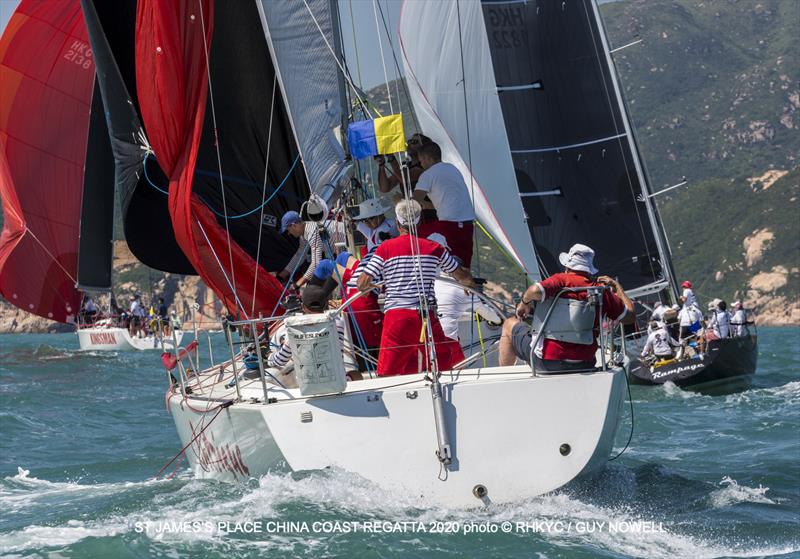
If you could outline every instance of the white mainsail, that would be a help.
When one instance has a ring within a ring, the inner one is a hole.
[[[401,52],[410,96],[422,130],[441,146],[444,160],[457,166],[465,177],[478,219],[488,231],[518,263],[533,281],[540,279],[540,272],[520,197],[496,85],[480,2],[476,1],[442,2],[406,2],[403,6],[399,27]]]
[[[288,2],[269,0],[256,0],[277,75],[312,192],[317,193],[332,179],[344,162],[344,151],[334,132],[341,124],[341,100],[337,63],[331,49],[335,46],[330,0],[299,0]]]

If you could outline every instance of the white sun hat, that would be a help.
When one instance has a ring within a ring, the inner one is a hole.
[[[593,259],[595,254],[594,250],[587,246],[582,244],[575,244],[570,249],[568,253],[560,253],[559,258],[559,262],[564,266],[573,270],[582,271],[593,275],[599,271],[593,264]]]
[[[359,221],[385,214],[390,208],[383,198],[372,198],[363,201],[353,208],[352,218]]]

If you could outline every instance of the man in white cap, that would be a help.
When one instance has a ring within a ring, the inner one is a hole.
[[[356,223],[356,228],[366,239],[367,253],[371,252],[375,248],[383,241],[398,236],[398,231],[395,221],[385,217],[385,214],[389,209],[383,199],[379,198],[372,198],[364,201],[352,208],[350,214],[352,218]]]
[[[433,285],[439,269],[450,274],[463,285],[472,286],[474,282],[468,270],[458,264],[446,249],[438,243],[411,235],[409,230],[420,221],[421,207],[416,200],[406,200],[396,204],[395,211],[400,235],[396,238],[385,241],[377,248],[357,280],[357,287],[361,292],[375,288],[375,283],[382,282],[385,293],[384,316],[380,353],[377,365],[377,375],[382,376],[416,373],[431,370],[427,350],[424,344],[430,326],[439,370],[449,370],[465,357],[458,343],[445,336],[435,312],[435,299]],[[427,302],[430,313],[425,314],[423,302]]]
[[[594,324],[576,326],[568,305],[558,305],[561,299],[585,301],[588,295],[587,291],[559,293],[565,288],[586,287],[604,285],[612,289],[604,291],[602,305],[605,318],[612,320],[620,320],[629,312],[634,316],[634,305],[617,281],[607,276],[591,279],[598,272],[593,263],[594,251],[586,245],[574,244],[567,253],[560,253],[559,260],[566,270],[530,286],[525,292],[516,309],[516,317],[509,318],[504,322],[499,351],[499,365],[504,366],[513,365],[517,358],[529,361],[534,337],[530,328],[523,320],[532,312],[534,300],[543,303],[549,298],[555,307],[533,353],[534,364],[537,372],[566,372],[593,369],[595,366],[600,317],[587,313],[582,313],[582,321],[586,316]],[[541,305],[534,316],[535,321],[545,307]]]

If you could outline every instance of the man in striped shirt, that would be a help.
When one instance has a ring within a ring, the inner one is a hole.
[[[428,325],[432,334],[439,370],[448,370],[465,358],[458,342],[446,337],[436,315],[434,285],[439,269],[450,274],[463,285],[472,287],[474,283],[468,270],[461,266],[444,247],[432,241],[411,235],[410,231],[419,223],[422,208],[416,200],[409,200],[398,203],[395,209],[400,236],[383,242],[376,250],[358,278],[357,283],[359,290],[364,291],[373,288],[375,282],[382,282],[385,292],[384,319],[380,353],[377,366],[377,375],[382,376],[416,373],[431,370],[425,342],[429,332]]]
[[[297,251],[283,270],[277,274],[278,279],[285,282],[293,279],[293,274],[298,270],[302,270],[302,261],[310,256],[310,262],[300,278],[296,280],[295,286],[299,288],[307,283],[312,278],[319,263],[322,259],[325,249],[332,250],[334,246],[344,238],[338,222],[332,221],[325,222],[324,230],[328,236],[327,243],[321,234],[321,226],[317,222],[309,221],[302,221],[300,214],[295,211],[287,211],[282,218],[281,232],[299,239],[299,245]]]

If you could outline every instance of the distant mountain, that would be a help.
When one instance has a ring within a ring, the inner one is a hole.
[[[744,297],[767,322],[800,324],[800,173],[797,169],[800,138],[800,2],[794,0],[713,0],[704,2],[683,0],[637,0],[604,5],[602,11],[612,45],[623,45],[641,37],[642,43],[617,52],[615,59],[644,158],[655,191],[686,176],[690,184],[657,198],[679,275],[692,279],[704,299]]]
[[[655,187],[676,183],[683,174],[692,180],[716,177],[744,179],[771,168],[790,169],[798,165],[800,150],[800,55],[800,2],[793,0],[712,0],[703,2],[684,0],[635,0],[605,4],[602,10],[612,46],[621,46],[639,38],[643,42],[619,51],[614,56],[652,181]]]

